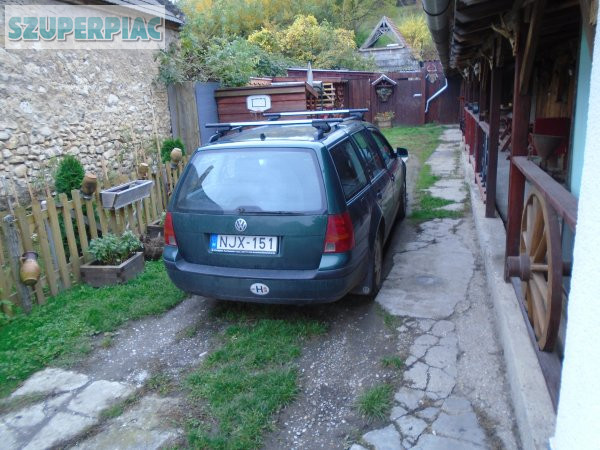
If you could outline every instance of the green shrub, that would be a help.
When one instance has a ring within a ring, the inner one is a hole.
[[[182,154],[185,155],[185,150],[183,142],[180,138],[171,138],[164,140],[161,149],[161,157],[163,163],[169,161],[171,152],[174,148],[178,148],[182,150]]]
[[[141,248],[142,244],[138,238],[133,232],[128,230],[120,236],[112,234],[107,234],[101,238],[92,239],[88,249],[93,258],[105,265],[116,265],[120,264],[131,256],[135,252]]]
[[[71,191],[80,188],[85,174],[84,168],[77,158],[71,155],[66,155],[61,160],[58,166],[55,176],[55,188],[58,193],[65,193],[71,199]]]

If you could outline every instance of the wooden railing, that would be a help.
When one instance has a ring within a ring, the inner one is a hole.
[[[489,125],[484,121],[479,119],[478,114],[474,113],[467,107],[464,108],[465,126],[465,141],[469,155],[469,160],[474,169],[476,182],[479,188],[483,200],[486,201],[487,167],[487,160],[489,156],[488,150],[489,146]]]
[[[30,207],[17,206],[11,211],[0,211],[0,299],[5,313],[12,314],[11,304],[27,307],[32,297],[39,304],[45,303],[47,298],[67,289],[80,280],[79,266],[91,260],[88,250],[90,240],[109,233],[119,234],[128,229],[142,237],[149,223],[158,221],[166,209],[170,196],[189,158],[185,157],[175,169],[167,164],[148,176],[153,182],[150,196],[135,203],[116,210],[107,210],[102,207],[100,192],[103,188],[101,181],[91,199],[84,199],[78,190],[72,190],[70,199],[64,194],[33,200]],[[19,283],[19,262],[14,253],[22,254],[27,251],[38,252],[42,275],[33,289]],[[128,177],[129,181],[139,178],[133,173]]]

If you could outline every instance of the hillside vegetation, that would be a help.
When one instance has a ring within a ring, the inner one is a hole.
[[[160,67],[159,79],[167,84],[176,82],[218,80],[225,86],[238,86],[246,84],[251,76],[271,76],[284,75],[289,66],[304,66],[310,61],[315,68],[367,70],[374,70],[373,61],[364,58],[356,51],[383,15],[393,18],[418,58],[429,59],[433,48],[420,6],[399,7],[396,0],[306,0],[299,3],[279,0],[183,0],[180,5],[186,15],[186,23],[181,33],[179,42],[167,50],[159,53]],[[378,44],[383,45],[393,42],[389,36],[383,36]]]

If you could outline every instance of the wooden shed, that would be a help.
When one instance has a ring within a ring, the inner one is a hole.
[[[312,86],[305,82],[285,82],[283,83],[276,83],[266,86],[249,86],[219,89],[215,91],[215,98],[217,103],[219,122],[247,121],[260,120],[263,112],[278,112],[312,110],[316,107],[319,94]]]

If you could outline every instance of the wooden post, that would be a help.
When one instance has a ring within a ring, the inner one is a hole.
[[[489,129],[487,178],[486,189],[486,217],[491,218],[495,217],[495,213],[497,173],[498,145],[500,120],[500,109],[502,82],[502,68],[494,67],[491,72],[491,86],[489,110]]]
[[[76,281],[79,281],[80,277],[80,273],[79,254],[77,246],[72,222],[71,209],[69,205],[69,201],[65,193],[59,194],[59,199],[62,205],[63,211],[62,209],[65,230],[70,256],[69,260],[71,265],[71,269],[73,276]]]
[[[3,219],[3,223],[4,233],[8,242],[8,248],[10,256],[9,261],[12,273],[23,310],[28,314],[31,312],[32,306],[30,292],[27,286],[21,283],[20,278],[20,268],[19,263],[21,256],[19,246],[19,237],[15,225],[15,217],[9,213]]]
[[[529,94],[521,94],[519,90],[521,67],[523,63],[523,44],[526,37],[527,29],[519,33],[515,58],[512,134],[511,140],[512,146],[509,180],[506,247],[505,258],[512,256],[518,256],[519,252],[521,219],[524,201],[525,178],[512,161],[512,157],[528,155],[528,139],[531,98]],[[509,274],[505,263],[505,280],[509,282]]]
[[[49,244],[49,238],[46,229],[41,209],[40,203],[36,201],[32,205],[32,212],[37,230],[44,266],[44,270],[46,274],[46,281],[50,289],[51,295],[56,295],[58,292],[56,272],[55,272],[53,264],[51,250]]]
[[[61,278],[63,286],[67,289],[71,287],[71,282],[64,250],[64,246],[60,229],[57,210],[54,199],[53,197],[47,197],[47,208],[50,227],[50,231],[52,236],[51,243],[54,243],[54,251],[56,258],[57,265]]]

